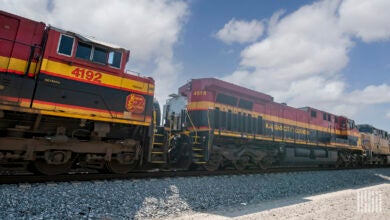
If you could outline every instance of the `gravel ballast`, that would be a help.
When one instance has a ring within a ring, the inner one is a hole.
[[[285,173],[226,176],[155,179],[143,180],[104,181],[36,184],[20,184],[0,185],[0,219],[116,219],[166,218],[176,216],[186,212],[215,210],[231,206],[244,206],[272,200],[302,195],[313,195],[332,191],[384,183],[388,183],[390,179],[390,168],[382,169],[347,170],[333,171],[318,171]]]

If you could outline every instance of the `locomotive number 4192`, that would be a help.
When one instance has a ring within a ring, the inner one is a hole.
[[[94,82],[101,83],[102,74],[98,72],[96,72],[89,70],[81,68],[77,67],[79,68],[74,69],[71,73],[73,75],[77,78],[78,78]]]

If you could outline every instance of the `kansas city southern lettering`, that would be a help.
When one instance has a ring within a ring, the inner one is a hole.
[[[278,131],[290,132],[293,133],[307,135],[308,133],[309,132],[305,129],[301,128],[296,128],[289,126],[283,125],[285,126],[278,124],[273,125],[270,123],[266,123],[265,125],[266,129],[272,129]]]

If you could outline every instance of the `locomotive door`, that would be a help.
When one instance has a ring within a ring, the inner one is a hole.
[[[0,15],[0,49],[1,47],[0,54],[0,71],[3,72],[7,72],[11,58],[12,53],[15,43],[17,32],[19,25],[19,21],[16,19],[4,16],[5,15]]]
[[[15,42],[19,26],[19,20],[0,14],[0,102],[8,104],[15,104],[19,103],[19,91],[21,83],[17,76],[14,68],[10,65],[13,59],[12,54],[15,46]]]
[[[42,42],[45,26],[43,23],[36,22],[26,19],[10,15],[4,12],[0,11],[0,102],[10,105],[15,105],[25,107],[30,107],[30,106],[35,84],[35,80],[34,76],[37,70],[38,58],[41,52],[40,46]]]

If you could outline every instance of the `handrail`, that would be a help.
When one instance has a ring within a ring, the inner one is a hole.
[[[186,113],[194,130],[195,132],[195,136],[199,136],[197,134],[198,132],[190,116],[188,112],[188,109],[186,109]]]

